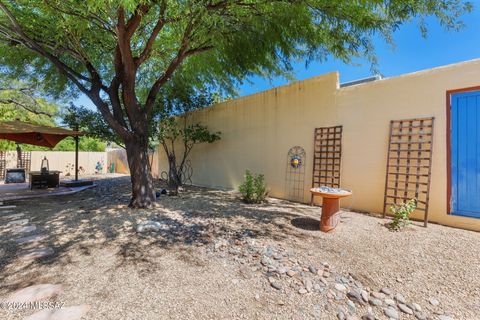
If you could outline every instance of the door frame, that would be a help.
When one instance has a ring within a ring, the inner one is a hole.
[[[452,195],[451,193],[452,189],[451,172],[451,126],[451,101],[452,95],[459,93],[463,93],[475,91],[480,91],[480,86],[471,86],[473,87],[468,87],[456,89],[448,90],[446,92],[446,125],[447,137],[446,141],[447,159],[447,166],[446,170],[447,174],[447,215],[453,215],[451,205],[451,199]]]

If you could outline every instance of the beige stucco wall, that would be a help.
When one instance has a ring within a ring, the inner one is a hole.
[[[214,144],[196,146],[190,157],[194,170],[193,183],[200,185],[229,189],[237,188],[241,182],[246,169],[265,174],[271,196],[283,198],[285,194],[286,155],[290,147],[297,145],[304,147],[307,154],[305,182],[305,203],[310,199],[308,191],[312,181],[313,133],[316,127],[343,125],[342,156],[342,187],[354,190],[354,196],[342,201],[342,207],[372,212],[382,212],[389,124],[390,120],[435,116],[434,148],[430,200],[430,221],[458,227],[480,231],[480,219],[448,215],[446,205],[447,184],[446,167],[446,90],[455,89],[480,85],[480,59],[467,62],[339,89],[338,73],[331,73],[252,95],[218,104],[192,114],[193,121],[206,124],[209,129],[222,132],[222,139]],[[165,158],[160,157],[160,169],[166,170]]]
[[[72,175],[73,177],[75,171],[74,167],[75,163],[75,152],[47,151],[32,151],[31,171],[40,171],[42,159],[46,157],[49,163],[49,170],[55,170],[62,171],[62,176]],[[97,173],[106,173],[107,165],[107,156],[106,152],[79,152],[79,175],[85,174],[89,175]],[[97,163],[101,163],[102,170],[96,171]]]
[[[55,170],[62,171],[62,175],[63,177],[75,174],[75,152],[61,151],[32,151],[32,158],[31,171],[39,171],[42,164],[42,158],[47,157],[50,170]],[[105,152],[78,152],[78,165],[81,169],[79,173],[80,175],[85,174],[106,173],[107,153]],[[96,168],[98,161],[103,165],[103,170],[97,172]]]
[[[48,161],[50,170],[55,170],[62,171],[62,176],[74,175],[75,152],[45,151],[31,151],[31,171],[40,171],[42,160],[45,156]],[[80,171],[80,175],[85,174],[106,173],[107,153],[105,152],[79,152],[79,167],[84,168]],[[6,168],[16,168],[17,164],[17,155],[16,151],[7,152],[6,160],[7,158]],[[103,170],[97,172],[96,168],[98,161],[103,165]]]

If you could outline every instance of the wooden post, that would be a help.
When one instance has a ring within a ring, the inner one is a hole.
[[[78,181],[78,167],[79,149],[79,137],[77,134],[74,138],[75,142],[75,181]],[[78,124],[75,128],[76,131],[78,131]]]

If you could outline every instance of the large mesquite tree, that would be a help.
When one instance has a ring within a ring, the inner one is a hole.
[[[90,98],[106,122],[124,143],[127,152],[132,184],[131,207],[149,207],[155,199],[147,155],[149,123],[154,115],[157,96],[176,78],[200,90],[206,86],[230,92],[239,81],[252,74],[271,76],[283,75],[291,69],[289,62],[296,58],[323,59],[330,54],[346,61],[355,56],[367,56],[373,59],[371,39],[376,33],[387,39],[404,22],[418,16],[435,15],[447,27],[459,27],[458,17],[471,6],[463,0],[336,0],[107,0],[0,0],[0,71],[15,77],[41,84],[53,95],[74,95],[79,92]]]

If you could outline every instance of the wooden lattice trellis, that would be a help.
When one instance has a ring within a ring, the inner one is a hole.
[[[338,188],[340,187],[341,155],[341,143],[343,127],[341,126],[337,126],[333,127],[315,128],[314,145],[313,172],[312,187],[328,186]],[[311,201],[313,204],[313,195]]]
[[[388,207],[392,205],[397,205],[414,198],[417,200],[417,210],[424,212],[424,225],[427,226],[428,220],[429,195],[430,187],[433,145],[434,117],[430,118],[424,118],[400,120],[393,120],[390,124],[390,131],[385,188],[383,215],[385,217]]]
[[[25,169],[27,173],[31,170],[31,152],[22,152],[21,155],[21,159],[17,158],[17,168],[23,168]]]

